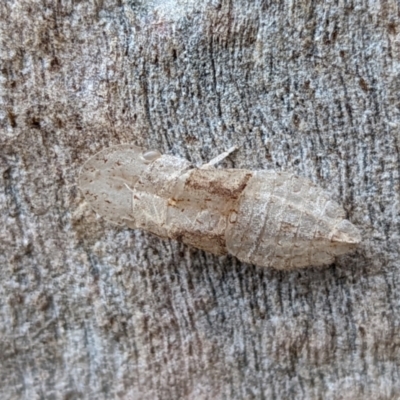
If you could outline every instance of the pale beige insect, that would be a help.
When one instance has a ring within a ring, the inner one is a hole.
[[[161,154],[157,151],[148,151],[133,145],[120,145],[103,150],[88,160],[82,168],[79,179],[80,188],[93,209],[109,221],[132,228],[143,229],[163,238],[172,238],[206,251],[219,255],[230,253],[243,262],[286,270],[332,263],[335,257],[353,250],[361,240],[359,230],[347,220],[343,209],[325,191],[308,180],[289,173],[278,173],[270,171],[253,171],[242,169],[214,169],[212,166],[232,152],[234,147],[200,168],[195,168],[185,159]]]

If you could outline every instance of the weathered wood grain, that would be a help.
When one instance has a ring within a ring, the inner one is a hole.
[[[399,104],[400,18],[398,1],[302,2],[237,1],[181,2],[88,1],[6,0],[0,2],[0,65],[0,399],[306,399],[397,399],[400,395],[400,307],[399,290],[400,269]],[[346,217],[362,230],[363,243],[355,254],[341,257],[331,267],[294,272],[276,272],[241,263],[229,256],[216,257],[180,244],[111,225],[86,208],[77,186],[78,170],[87,157],[108,146],[123,143],[133,143],[187,159],[200,165],[234,144],[241,149],[225,163],[224,167],[283,170],[306,177],[332,194],[332,198],[344,205]]]

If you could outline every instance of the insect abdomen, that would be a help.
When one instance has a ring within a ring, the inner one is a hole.
[[[277,173],[266,171],[255,171],[240,199],[237,214],[232,223],[232,218],[228,223],[226,234],[226,242],[228,251],[243,261],[263,266],[271,266],[278,269],[288,269],[304,267],[310,265],[319,265],[331,263],[335,256],[349,251],[359,239],[358,231],[349,223],[344,223],[344,212],[335,202],[331,201],[325,192],[310,181],[288,173]],[[345,227],[353,235],[353,239],[335,241],[335,232]]]

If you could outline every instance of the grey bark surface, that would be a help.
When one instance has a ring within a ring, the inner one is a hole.
[[[198,3],[193,1],[54,1],[2,0],[0,8],[0,399],[398,399],[400,394],[400,12],[398,1],[290,2],[223,0]],[[241,148],[223,164],[228,167],[289,171],[308,178],[331,192],[333,198],[344,206],[349,220],[362,230],[363,241],[356,253],[341,257],[332,266],[285,273],[244,264],[229,256],[219,257],[138,231],[115,227],[92,212],[76,185],[79,169],[86,159],[105,147],[126,142],[204,163],[235,144]]]

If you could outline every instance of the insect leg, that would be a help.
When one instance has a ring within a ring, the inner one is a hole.
[[[134,193],[134,190],[132,188],[131,189],[129,185],[124,182],[124,184],[129,191],[133,193]]]
[[[200,168],[201,169],[212,169],[214,166],[215,165],[220,162],[227,157],[232,153],[238,149],[238,146],[233,146],[226,151],[219,155],[214,158],[207,163],[202,165]]]

